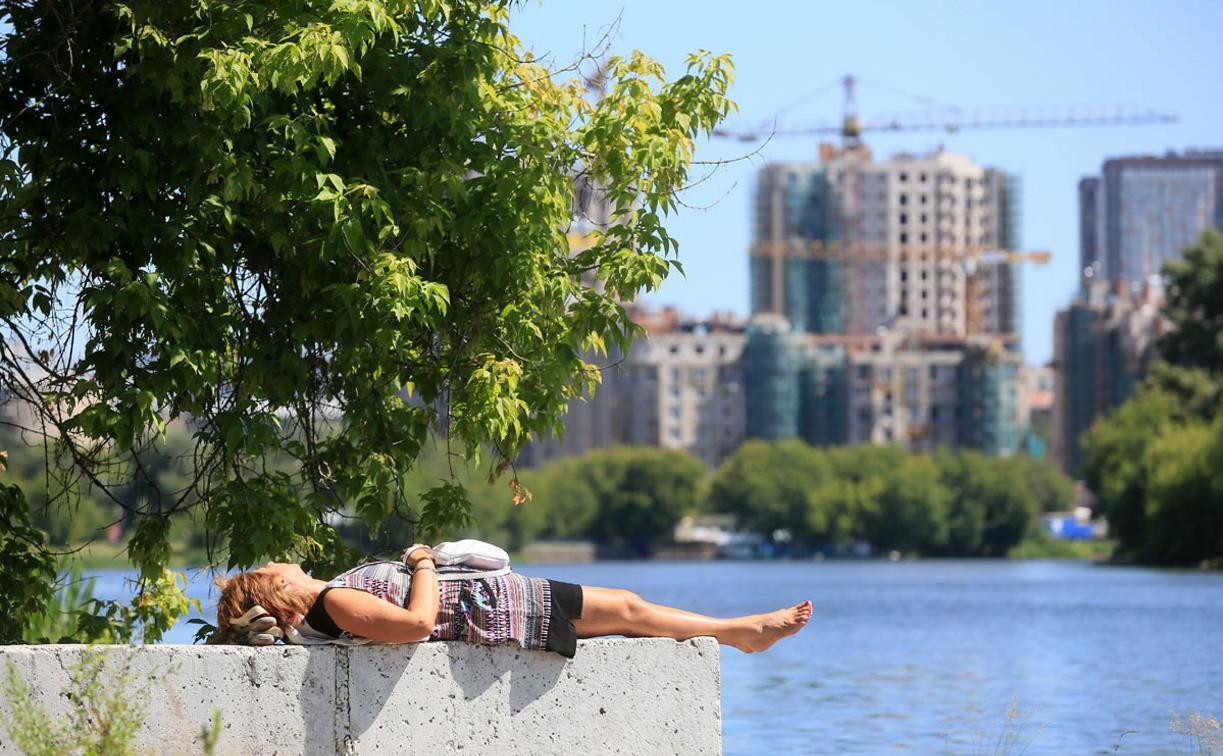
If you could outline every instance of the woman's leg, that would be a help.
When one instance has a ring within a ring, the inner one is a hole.
[[[781,638],[795,633],[805,625],[812,615],[812,608],[809,601],[770,613],[725,619],[716,618],[650,603],[630,591],[583,586],[583,601],[582,618],[572,622],[579,637],[586,638],[609,635],[622,635],[630,637],[664,637],[682,640],[700,636],[711,636],[723,644],[748,652],[763,651]]]

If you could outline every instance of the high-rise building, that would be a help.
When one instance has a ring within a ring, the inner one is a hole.
[[[1105,279],[1115,287],[1119,282],[1133,293],[1138,293],[1150,278],[1158,276],[1165,261],[1179,258],[1184,247],[1192,244],[1207,226],[1223,228],[1223,150],[1169,153],[1163,157],[1140,156],[1111,159],[1104,163],[1101,176],[1082,179],[1079,188],[1080,214],[1080,262],[1084,277]]]
[[[1101,253],[1102,246],[1100,235],[1103,229],[1100,217],[1100,179],[1096,177],[1086,177],[1080,180],[1078,187],[1079,209],[1079,277],[1084,278],[1101,277],[1102,270]]]
[[[1053,371],[1054,375],[1053,438],[1054,457],[1065,473],[1074,476],[1080,475],[1083,458],[1081,437],[1098,417],[1125,401],[1145,374],[1163,324],[1160,308],[1162,297],[1158,288],[1147,287],[1137,295],[1130,294],[1120,282],[1110,289],[1106,282],[1089,279],[1070,306],[1058,312],[1055,318]]]
[[[865,148],[836,149],[824,146],[818,162],[772,164],[760,170],[754,212],[755,237],[750,263],[752,317],[744,356],[747,387],[747,436],[768,439],[800,437],[813,444],[899,443],[913,450],[969,447],[1001,456],[1018,452],[1027,427],[1020,390],[1021,274],[1014,251],[1021,245],[1018,179],[941,150],[924,156],[901,155],[876,163]]]
[[[1019,187],[1016,179],[999,171],[978,167],[967,157],[939,151],[920,157],[903,154],[875,163],[864,148],[841,150],[823,147],[819,162],[770,164],[759,172],[754,212],[754,239],[750,265],[752,313],[783,315],[797,331],[816,333],[869,333],[904,319],[907,328],[945,334],[1020,333],[1020,267],[995,251],[1019,247]]]
[[[1054,364],[1053,448],[1057,461],[1068,474],[1079,475],[1083,461],[1081,437],[1096,419],[1127,399],[1145,374],[1155,341],[1162,329],[1162,264],[1180,258],[1184,248],[1195,242],[1205,227],[1223,228],[1223,149],[1110,159],[1104,163],[1100,177],[1086,177],[1079,182],[1080,292],[1071,304],[1056,315],[1054,327]]]

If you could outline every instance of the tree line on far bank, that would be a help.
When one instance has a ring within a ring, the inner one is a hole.
[[[975,452],[914,454],[892,445],[816,449],[799,440],[746,442],[714,472],[685,451],[640,447],[617,447],[557,460],[538,469],[522,469],[517,476],[531,498],[516,506],[504,480],[492,483],[456,462],[456,473],[469,494],[472,505],[468,524],[448,535],[481,537],[517,551],[534,540],[586,539],[641,555],[670,538],[677,522],[684,516],[716,513],[733,514],[741,529],[798,550],[834,549],[867,542],[875,551],[944,556],[1001,556],[1039,529],[1039,512],[1066,509],[1073,505],[1074,485],[1050,464],[1023,456],[995,460]],[[106,525],[122,521],[120,507],[86,491],[70,501],[50,503],[33,480],[27,480],[35,523],[48,533],[52,544],[63,547],[101,536]],[[352,544],[366,551],[389,551],[415,540],[416,511],[402,510],[374,529],[356,517],[340,524],[340,530]],[[418,499],[451,470],[445,452],[437,448],[423,452],[417,466],[401,482],[410,498]],[[177,548],[203,548],[205,541],[203,525],[186,516],[176,518],[172,531]],[[36,454],[26,452],[11,463],[8,475],[33,479],[38,473]],[[149,468],[165,482],[184,473],[170,460]]]
[[[1146,379],[1133,396],[1083,435],[1085,458],[1082,474],[1118,542],[1118,556],[1140,563],[1173,566],[1223,566],[1223,235],[1209,228],[1194,245],[1186,249],[1182,260],[1164,264],[1167,298],[1164,313],[1169,328],[1157,343],[1157,358]]]
[[[684,515],[722,513],[734,515],[741,529],[798,550],[833,549],[866,542],[876,551],[948,556],[1001,556],[1039,529],[1039,512],[1065,509],[1073,505],[1074,485],[1049,464],[1026,457],[991,459],[975,452],[916,455],[894,446],[866,446],[823,449],[810,447],[799,439],[775,442],[747,441],[714,472],[706,472],[700,462],[685,452],[641,447],[622,447],[588,453],[520,474],[535,495],[533,501],[514,511],[498,506],[494,498],[475,497],[478,527],[472,533],[518,545],[537,538],[588,538],[645,552],[651,544],[668,539],[676,522]]]

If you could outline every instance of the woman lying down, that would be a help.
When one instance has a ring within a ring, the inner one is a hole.
[[[264,567],[220,581],[217,642],[267,645],[279,638],[295,643],[407,643],[428,640],[454,640],[485,645],[515,642],[527,649],[554,651],[572,659],[577,639],[616,635],[684,640],[704,635],[748,653],[766,650],[777,641],[802,629],[813,615],[810,600],[765,614],[720,619],[650,603],[631,592],[524,576],[502,569],[501,574],[450,572],[440,581],[433,548],[417,545],[406,551],[403,562],[382,561],[363,564],[327,581],[311,578],[296,564],[269,562]]]

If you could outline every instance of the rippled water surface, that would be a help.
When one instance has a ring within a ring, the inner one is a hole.
[[[521,572],[586,584],[628,588],[653,601],[722,616],[766,611],[810,597],[817,611],[809,628],[758,656],[725,649],[722,658],[724,746],[727,753],[874,753],[907,750],[920,753],[1113,753],[1120,739],[1121,754],[1184,753],[1192,749],[1170,729],[1171,714],[1197,710],[1223,717],[1223,575],[1100,567],[1068,562],[925,561],[921,562],[814,562],[612,563],[524,566]],[[107,573],[98,594],[120,590],[117,573]],[[193,631],[180,626],[168,640],[188,643]],[[207,592],[202,578],[194,590]]]

